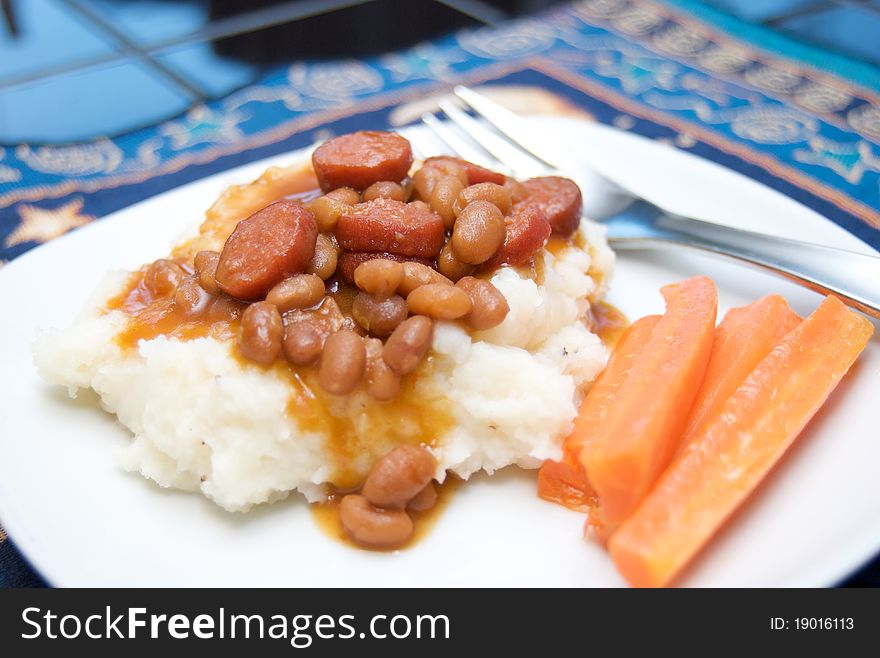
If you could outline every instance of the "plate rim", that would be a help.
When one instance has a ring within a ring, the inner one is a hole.
[[[304,159],[315,146],[308,146],[233,167],[200,179],[186,183],[120,209],[87,225],[28,251],[0,268],[0,282],[15,276],[19,268],[26,267],[35,254],[43,254],[54,249],[65,249],[71,240],[83,240],[109,222],[119,222],[137,208],[154,204],[166,198],[181,194],[190,187],[218,183],[227,177],[237,177],[241,183],[251,170],[258,172],[285,159],[289,163]],[[833,586],[863,566],[880,550],[880,527],[873,530],[866,528],[863,532],[850,535],[844,549],[836,553],[838,559],[824,560],[812,566],[807,573],[796,579],[802,582],[783,586]],[[15,512],[14,494],[0,479],[0,518],[8,535],[7,541],[11,541],[24,561],[51,586],[65,586],[66,577],[55,572],[39,539],[27,530],[28,522],[25,517],[19,518]],[[762,187],[768,192],[804,209],[828,222],[870,249],[864,241],[796,200],[756,180],[718,163],[684,151],[676,151],[679,155],[699,162],[700,166],[710,165]],[[637,140],[650,148],[659,148],[658,144],[649,138],[619,130],[611,126],[567,117],[536,117],[538,121],[570,122],[589,126]]]

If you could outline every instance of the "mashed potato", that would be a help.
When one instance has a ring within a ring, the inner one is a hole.
[[[127,323],[123,312],[88,310],[68,329],[44,333],[35,344],[35,361],[42,376],[49,382],[67,386],[73,397],[80,388],[91,388],[99,394],[102,406],[133,433],[133,441],[115,455],[122,467],[151,479],[162,486],[200,492],[229,511],[245,511],[256,504],[278,500],[296,489],[311,501],[320,500],[337,478],[338,437],[332,436],[333,423],[316,427],[288,411],[294,382],[277,369],[265,370],[234,359],[228,344],[209,337],[183,341],[162,337],[141,341],[135,349],[122,349],[113,338]],[[570,430],[580,399],[607,359],[606,348],[588,328],[589,302],[602,296],[614,261],[600,226],[584,220],[579,231],[587,249],[569,248],[554,255],[544,251],[541,283],[512,268],[502,268],[491,279],[509,302],[510,312],[503,324],[472,336],[454,323],[437,323],[429,366],[414,385],[409,421],[405,413],[381,425],[368,421],[377,404],[360,391],[331,403],[328,411],[334,418],[344,419],[354,442],[347,468],[361,475],[402,436],[411,441],[416,433],[426,431],[418,419],[424,409],[442,409],[449,422],[436,426],[437,435],[415,438],[430,443],[438,462],[438,480],[448,471],[465,478],[480,470],[491,472],[512,464],[534,469],[545,459],[559,457],[562,440]],[[116,274],[97,291],[93,310],[122,287],[124,279]]]

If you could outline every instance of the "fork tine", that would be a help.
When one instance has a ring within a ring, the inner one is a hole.
[[[501,167],[506,169],[505,165],[499,162],[490,154],[477,149],[468,141],[450,127],[448,123],[441,122],[434,114],[426,112],[420,118],[449,149],[452,154],[479,165],[497,169]]]
[[[413,148],[414,157],[419,160],[424,160],[430,156],[445,152],[446,148],[443,142],[440,141],[438,137],[434,132],[430,131],[415,131],[407,137]]]
[[[548,145],[544,143],[532,142],[528,135],[534,135],[534,131],[528,127],[522,117],[483,95],[463,85],[457,85],[452,92],[488,124],[531,156],[551,169],[561,169],[558,163],[549,161],[539,153],[546,153]]]
[[[453,123],[478,144],[501,162],[518,177],[525,178],[540,176],[546,173],[546,169],[543,163],[484,126],[475,119],[453,104],[444,100],[438,104],[452,123]]]
[[[576,155],[557,144],[542,138],[542,133],[527,120],[486,97],[463,85],[458,85],[453,89],[454,95],[501,135],[537,161],[543,163],[549,171],[544,173],[559,173],[573,178],[591,197],[605,200],[590,206],[595,216],[605,216],[624,207],[635,195],[615,180],[608,177],[594,166],[596,161],[585,161],[583,153]]]
[[[408,136],[408,140],[410,141],[414,157],[417,160],[422,160],[426,159],[423,149],[425,144],[421,143],[417,143],[415,139],[414,140],[412,136]]]

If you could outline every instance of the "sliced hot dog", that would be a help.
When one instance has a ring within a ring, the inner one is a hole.
[[[483,265],[481,269],[488,270],[503,266],[516,266],[524,264],[539,250],[544,246],[552,231],[549,221],[540,206],[527,201],[514,205],[510,215],[505,218],[505,237],[502,245],[492,258]]]
[[[330,139],[317,148],[312,155],[312,161],[320,186],[325,192],[341,187],[351,187],[360,191],[379,181],[399,181],[405,178],[412,164],[413,158],[411,146],[408,140],[395,133],[375,131],[359,131]]]
[[[220,288],[229,295],[242,300],[254,300],[263,299],[267,291],[285,277],[304,271],[311,259],[314,252],[318,232],[315,220],[311,212],[300,204],[289,200],[281,200],[259,210],[249,217],[239,222],[225,244],[219,258],[215,278]]]
[[[336,230],[337,239],[341,247],[349,251],[378,251],[424,258],[435,258],[445,243],[445,228],[441,217],[426,207],[388,199],[381,198],[353,206],[339,218]]]
[[[528,179],[523,184],[531,201],[538,205],[544,212],[554,232],[563,236],[567,236],[573,233],[579,226],[582,209],[582,196],[579,187],[570,179],[553,176]]]
[[[411,257],[385,252],[344,252],[340,255],[337,271],[347,283],[354,286],[354,272],[357,267],[364,262],[375,259],[381,259],[390,260],[398,262],[416,262],[429,267],[433,267],[433,260],[426,258]]]
[[[467,175],[469,185],[473,185],[479,183],[489,182],[501,185],[505,183],[506,177],[502,174],[490,170],[483,167],[460,158],[449,156],[435,156],[427,158],[424,162],[424,166],[430,167],[433,164],[440,163],[444,161],[454,162],[460,165],[464,168]]]

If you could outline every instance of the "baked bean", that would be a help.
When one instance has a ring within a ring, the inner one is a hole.
[[[505,235],[505,229],[504,218],[500,210],[493,204],[487,201],[478,200],[470,203],[462,211],[456,221],[452,236],[452,249],[457,259],[465,263],[474,264],[480,264],[491,258],[503,243]]]
[[[221,253],[216,271],[216,280],[220,288],[229,295],[244,300],[263,299],[270,288],[286,277],[304,271],[313,257],[318,231],[313,214],[301,204],[287,200],[281,200],[263,208],[246,219],[240,221],[226,242]]]
[[[311,274],[314,274],[325,280],[331,277],[335,272],[337,267],[339,254],[339,248],[335,241],[335,235],[320,233],[317,238],[314,255],[308,266],[306,271]]]
[[[423,285],[435,283],[440,284],[452,285],[453,282],[441,273],[424,264],[413,262],[402,262],[403,270],[403,278],[397,290],[399,294],[405,297],[418,287]]]
[[[463,159],[450,156],[434,156],[426,159],[423,166],[430,167],[437,166],[441,161],[450,162],[454,162],[463,168],[466,174],[467,181],[464,185],[472,185],[484,182],[490,182],[498,184],[504,184],[505,175],[490,170]]]
[[[523,183],[528,195],[529,202],[537,204],[545,214],[554,232],[564,236],[570,235],[579,227],[582,209],[582,195],[578,185],[569,179],[555,176],[531,178]]]
[[[378,299],[364,292],[356,294],[352,307],[352,315],[359,325],[373,335],[382,338],[389,336],[399,324],[407,318],[408,311],[407,304],[401,296],[393,295],[383,300]]]
[[[403,278],[404,271],[401,262],[383,259],[373,259],[358,265],[354,272],[354,281],[357,287],[378,299],[384,299],[395,293]]]
[[[194,258],[194,271],[202,288],[212,295],[217,295],[221,292],[215,277],[217,266],[219,262],[219,252],[211,251],[199,251]]]
[[[396,397],[401,387],[401,378],[388,365],[382,357],[383,347],[382,341],[377,338],[365,338],[366,360],[366,372],[365,377],[368,394],[374,399],[381,402],[388,401]]]
[[[315,218],[319,231],[324,232],[330,232],[334,231],[341,216],[351,208],[351,205],[331,196],[330,193],[313,200],[308,206]]]
[[[435,185],[443,174],[439,170],[422,166],[412,177],[413,184],[413,188],[418,197],[418,201],[425,203],[430,200]]]
[[[321,357],[318,378],[320,384],[327,392],[337,395],[344,395],[351,392],[361,380],[365,369],[365,349],[363,341],[359,335],[350,329],[343,329],[327,337]]]
[[[461,162],[454,159],[429,159],[425,166],[436,169],[444,175],[456,178],[463,186],[467,186],[469,182],[466,169]]]
[[[525,200],[528,196],[528,191],[522,183],[511,177],[506,177],[503,185],[508,191],[510,195],[512,204],[516,204]]]
[[[466,207],[471,203],[478,200],[482,200],[487,201],[495,205],[501,211],[502,215],[507,215],[511,207],[511,198],[509,190],[500,185],[486,182],[469,186],[463,189],[458,196],[454,205],[456,217]]]
[[[389,181],[379,181],[366,188],[363,193],[363,201],[365,202],[380,198],[386,198],[404,202],[408,199],[408,195],[403,186],[397,182]]]
[[[420,199],[427,202],[431,200],[436,187],[443,178],[452,177],[464,188],[470,184],[466,168],[463,165],[464,161],[455,158],[445,157],[428,158],[421,169],[417,171],[413,177],[413,183],[414,189]]]
[[[544,245],[551,234],[552,228],[543,211],[535,204],[528,200],[513,206],[511,214],[504,218],[505,228],[505,235],[503,243],[491,259],[483,264],[482,270],[490,270],[504,265],[511,266],[518,266],[527,263]]]
[[[476,266],[463,263],[456,258],[452,249],[451,241],[447,241],[437,258],[437,267],[441,274],[453,281],[457,281],[462,277],[470,274],[475,270]]]
[[[243,355],[248,359],[264,365],[270,365],[280,353],[283,330],[281,315],[278,310],[273,304],[264,301],[254,303],[247,307],[242,315],[240,328],[238,336],[238,345]]]
[[[408,176],[404,180],[399,183],[404,191],[405,201],[409,201],[412,196],[414,190],[414,186],[412,178]]]
[[[310,320],[285,324],[282,346],[283,352],[287,360],[294,365],[307,365],[316,361],[321,354],[325,339],[324,332],[319,322]]]
[[[471,300],[472,307],[470,312],[464,319],[469,326],[478,330],[486,330],[501,324],[509,312],[509,306],[504,296],[491,282],[469,276],[461,278],[455,286],[465,291]]]
[[[448,230],[452,229],[455,221],[456,214],[454,210],[454,206],[461,193],[465,189],[460,180],[453,176],[445,175],[439,178],[433,188],[430,198],[430,206],[442,218],[445,228]]]
[[[230,322],[240,317],[246,307],[244,303],[239,301],[224,294],[213,299],[207,311],[207,317],[210,322]]]
[[[331,139],[319,146],[312,155],[312,163],[321,188],[326,191],[346,186],[362,190],[379,181],[400,181],[406,176],[413,162],[412,150],[409,142],[403,137],[395,133],[374,131],[359,131]]]
[[[325,337],[345,327],[347,323],[347,316],[343,314],[338,304],[333,298],[326,296],[316,308],[289,311],[284,314],[284,318],[285,324],[292,324],[305,321],[313,321],[317,322],[325,333]]]
[[[425,487],[431,480],[437,467],[437,461],[431,452],[423,446],[403,445],[395,448],[376,461],[364,482],[361,493],[371,504],[386,509],[401,509]]]
[[[340,254],[338,265],[338,272],[346,283],[355,285],[354,273],[361,264],[368,261],[378,259],[388,260],[403,263],[411,261],[429,268],[433,262],[430,259],[407,256],[403,256],[386,252],[349,252],[345,251]]]
[[[197,315],[206,309],[211,300],[211,296],[199,285],[197,277],[187,277],[182,280],[174,294],[174,300],[176,308],[180,309],[185,315]]]
[[[463,187],[468,185],[469,181],[466,169],[464,165],[464,161],[457,158],[440,156],[428,158],[423,164],[423,169],[435,170],[441,174],[455,177],[460,181]]]
[[[443,284],[427,284],[417,288],[407,296],[406,303],[410,312],[415,315],[424,315],[440,320],[453,320],[466,316],[471,310],[471,300],[464,290]]]
[[[319,357],[328,336],[344,328],[348,328],[349,320],[341,311],[335,300],[326,296],[317,308],[289,311],[284,314],[284,332],[283,351],[288,360],[295,365],[306,365],[312,363]]]
[[[353,205],[359,203],[361,200],[361,196],[358,191],[350,187],[340,187],[327,192],[325,196],[347,205]]]
[[[411,499],[407,505],[407,509],[416,512],[424,512],[433,508],[437,504],[438,495],[433,482],[429,482],[416,496]]]
[[[144,275],[144,283],[150,293],[155,296],[168,296],[172,294],[186,275],[181,266],[173,260],[165,259],[159,259],[148,266]]]
[[[408,205],[417,208],[421,210],[429,211],[430,207],[427,203],[421,200],[409,201]]]
[[[396,374],[403,376],[416,369],[422,359],[430,348],[433,337],[433,322],[429,317],[418,315],[409,318],[400,324],[387,340],[383,349],[383,359]]]
[[[340,217],[336,230],[336,236],[341,248],[352,251],[376,251],[393,253],[412,257],[435,258],[442,247],[445,239],[445,229],[441,218],[434,212],[426,211],[406,203],[389,199],[376,199],[372,201],[353,206]]]
[[[341,524],[347,535],[357,544],[371,548],[394,548],[402,545],[412,536],[414,528],[412,520],[404,510],[380,510],[373,507],[365,497],[357,494],[348,494],[340,501],[339,512]]]
[[[281,313],[294,309],[308,308],[317,304],[324,297],[325,289],[323,280],[315,274],[298,274],[280,281],[267,293],[266,301],[276,306]]]
[[[328,335],[342,328],[350,325],[349,319],[341,310],[336,300],[330,297],[325,297],[317,309],[305,311],[294,311],[285,315],[295,322],[295,316],[320,318],[321,322],[329,328]]]

